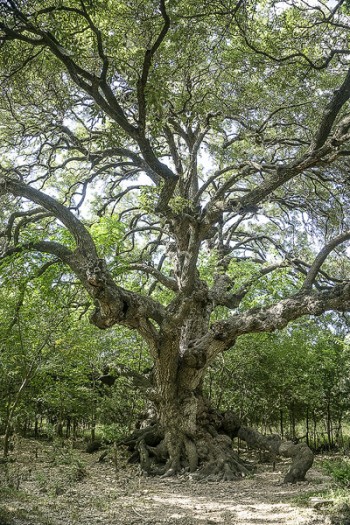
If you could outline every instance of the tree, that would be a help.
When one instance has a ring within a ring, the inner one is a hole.
[[[95,305],[90,322],[103,330],[117,324],[140,332],[155,363],[148,393],[157,410],[157,424],[136,440],[145,470],[152,471],[150,456],[166,460],[165,473],[170,476],[186,465],[192,470],[206,464],[204,471],[229,477],[244,470],[230,448],[230,437],[237,434],[240,424],[213,411],[201,394],[204,373],[217,356],[231,348],[240,335],[278,330],[303,315],[317,316],[328,310],[343,312],[350,308],[350,288],[346,247],[350,232],[345,210],[349,203],[348,163],[350,78],[347,23],[342,0],[330,7],[326,2],[217,0],[209,2],[152,0],[137,2],[71,0],[1,0],[0,11],[2,91],[1,108],[1,182],[2,258],[33,251],[30,264],[66,264],[62,279],[78,278]],[[310,463],[310,456],[300,471],[289,474],[288,481],[303,478]],[[287,286],[275,292],[274,276],[283,275]],[[241,432],[250,442],[258,436]]]
[[[342,420],[346,420],[349,407],[349,354],[345,337],[348,328],[341,318],[332,314],[327,315],[315,320],[304,318],[291,323],[284,329],[274,333],[249,334],[239,339],[231,351],[214,362],[205,381],[205,385],[212,403],[222,410],[228,410],[233,406],[244,424],[260,428],[279,429],[280,436],[288,435],[294,440],[304,439],[315,449],[344,445],[342,433]]]
[[[36,286],[28,278],[23,270],[21,275],[17,264],[10,264],[12,280],[7,280],[3,266],[0,300],[1,304],[0,343],[0,360],[1,364],[0,383],[0,396],[2,400],[2,408],[0,412],[0,424],[4,433],[3,453],[6,458],[9,452],[10,441],[13,431],[25,426],[29,418],[30,404],[29,399],[31,398],[29,390],[40,371],[50,359],[55,349],[55,339],[67,320],[67,313],[63,308],[58,311],[56,299],[56,311],[53,307],[53,294],[43,282],[41,286]],[[17,290],[13,281],[17,278]]]
[[[80,291],[73,282],[60,282],[60,269],[51,265],[42,275],[27,275],[23,268],[23,261],[20,257],[15,260],[7,259],[2,266],[2,285],[0,291],[0,397],[2,401],[0,409],[0,432],[4,437],[4,456],[8,455],[11,438],[14,432],[24,434],[34,431],[34,436],[45,435],[76,438],[82,435],[82,428],[88,429],[94,442],[96,424],[104,423],[103,434],[115,440],[132,427],[144,406],[138,390],[132,392],[132,386],[140,386],[141,372],[151,364],[141,346],[142,342],[137,333],[119,329],[117,333],[113,330],[98,332],[89,322],[77,300]]]

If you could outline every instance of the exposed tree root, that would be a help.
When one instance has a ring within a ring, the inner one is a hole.
[[[125,437],[118,442],[117,445],[125,445],[132,454],[129,458],[129,463],[139,463],[142,471],[148,475],[160,475],[162,472],[158,465],[166,462],[168,455],[167,449],[164,445],[164,435],[158,424],[151,424],[150,426],[136,430],[130,435]]]
[[[283,442],[278,435],[265,436],[250,428],[241,426],[236,416],[230,412],[220,414],[214,411],[201,414],[201,425],[197,424],[197,431],[195,436],[188,436],[179,434],[171,439],[167,438],[160,425],[154,422],[149,427],[137,429],[129,436],[120,441],[118,445],[126,445],[132,453],[129,461],[140,463],[141,470],[145,475],[169,477],[186,472],[193,473],[194,478],[221,481],[231,481],[249,475],[253,469],[251,464],[243,461],[232,449],[232,439],[237,436],[246,442],[250,448],[269,451],[274,459],[278,456],[292,458],[292,464],[284,479],[284,483],[293,483],[305,480],[306,473],[313,464],[313,454],[309,447],[303,443],[297,445],[291,442]]]
[[[196,474],[196,479],[206,479],[210,481],[231,481],[249,475],[252,467],[242,460],[232,449],[232,439],[228,436],[223,434],[219,434],[215,437],[207,438],[198,443],[198,447],[202,461],[202,466]]]
[[[132,454],[128,462],[139,463],[142,471],[145,475],[160,475],[164,477],[171,477],[183,472],[194,473],[195,478],[222,481],[234,480],[249,474],[252,467],[242,460],[232,449],[232,438],[225,433],[220,433],[211,425],[210,431],[202,429],[196,440],[185,435],[181,447],[181,452],[178,457],[169,458],[168,448],[164,434],[158,425],[154,424],[149,427],[135,430],[131,435],[121,440],[118,444],[127,446]],[[218,418],[216,426],[222,430],[221,424],[226,418]]]
[[[241,426],[238,432],[238,437],[246,441],[249,447],[257,449],[262,449],[267,450],[272,453],[275,458],[277,455],[292,458],[292,464],[284,479],[284,483],[295,483],[299,481],[305,481],[306,472],[310,469],[313,463],[314,456],[310,448],[305,443],[295,444],[291,441],[285,442],[277,435],[273,435],[265,436],[250,428]]]

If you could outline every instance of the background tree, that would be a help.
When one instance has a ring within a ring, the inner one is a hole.
[[[233,349],[215,362],[209,370],[205,385],[211,402],[221,411],[227,411],[234,407],[242,422],[246,425],[272,433],[278,429],[282,437],[297,440],[304,440],[315,450],[326,450],[332,446],[344,447],[348,443],[343,439],[342,423],[347,421],[349,413],[349,384],[348,380],[349,354],[345,336],[347,327],[333,316],[328,315],[317,321],[304,319],[293,322],[284,330],[270,334],[249,334],[239,339]]]
[[[141,372],[151,364],[136,333],[110,330],[100,334],[88,321],[84,299],[74,282],[62,281],[60,269],[47,264],[38,275],[25,271],[23,257],[3,261],[2,267],[0,342],[0,397],[2,401],[0,409],[0,432],[4,434],[4,452],[7,457],[11,437],[14,432],[26,435],[58,437],[76,439],[89,431],[92,441],[95,437],[96,424],[103,424],[103,436],[114,440],[129,430],[144,408],[138,391],[132,387],[142,388],[144,379]]]
[[[142,433],[136,440],[145,469],[152,472],[151,455],[160,461],[166,457],[165,474],[172,475],[186,465],[191,471],[206,463],[204,471],[230,478],[242,470],[231,450],[229,438],[240,432],[251,442],[259,437],[243,431],[235,421],[212,410],[202,395],[203,378],[208,367],[243,334],[273,331],[304,315],[320,315],[327,310],[346,311],[350,306],[349,264],[345,244],[350,238],[346,209],[349,204],[348,163],[350,79],[347,20],[342,0],[333,5],[292,0],[282,4],[274,1],[166,2],[89,2],[82,0],[6,0],[1,3],[1,63],[3,91],[1,102],[1,182],[2,258],[32,250],[38,265],[60,261],[66,264],[62,279],[78,279],[96,305],[90,321],[102,330],[117,324],[137,330],[147,344],[154,368],[149,397],[156,406],[159,426],[153,425],[151,444]],[[286,477],[290,481],[303,478],[311,460],[306,448],[304,461]],[[275,291],[274,277],[284,271],[286,287]],[[273,445],[275,451],[296,455],[278,442]],[[96,238],[105,238],[106,247],[98,251]],[[134,272],[134,279],[124,279],[125,272]]]
[[[67,319],[67,313],[57,300],[53,309],[53,294],[46,282],[42,282],[40,286],[36,286],[23,269],[22,261],[11,261],[9,265],[3,265],[2,270],[1,306],[0,341],[0,358],[1,366],[0,379],[2,403],[0,413],[0,426],[4,433],[4,457],[8,455],[11,436],[14,430],[26,429],[28,423],[33,419],[30,389],[35,378],[50,359],[51,354],[55,351],[55,340],[62,329],[62,325]]]

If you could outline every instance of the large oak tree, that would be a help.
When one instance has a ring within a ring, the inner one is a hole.
[[[145,469],[152,472],[152,457],[166,462],[165,474],[177,473],[184,466],[229,478],[244,470],[230,448],[230,437],[239,434],[243,438],[298,459],[286,480],[302,479],[312,460],[305,446],[296,450],[273,438],[269,441],[243,427],[229,415],[216,414],[201,395],[205,371],[219,354],[230,349],[241,334],[274,331],[302,316],[350,310],[349,261],[345,243],[350,239],[349,210],[350,69],[349,26],[346,1],[306,0],[216,0],[212,1],[172,0],[0,0],[1,79],[0,178],[1,257],[5,261],[20,254],[25,265],[63,264],[64,279],[77,278],[95,303],[90,321],[102,330],[119,324],[140,332],[155,364],[147,393],[156,409],[156,424],[133,437]],[[275,276],[283,277],[286,286],[274,289]]]

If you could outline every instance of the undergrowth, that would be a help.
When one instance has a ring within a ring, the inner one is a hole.
[[[329,475],[330,475],[335,482],[341,487],[348,488],[350,487],[350,460],[347,458],[338,459],[327,460],[323,461],[322,466],[323,470]]]

